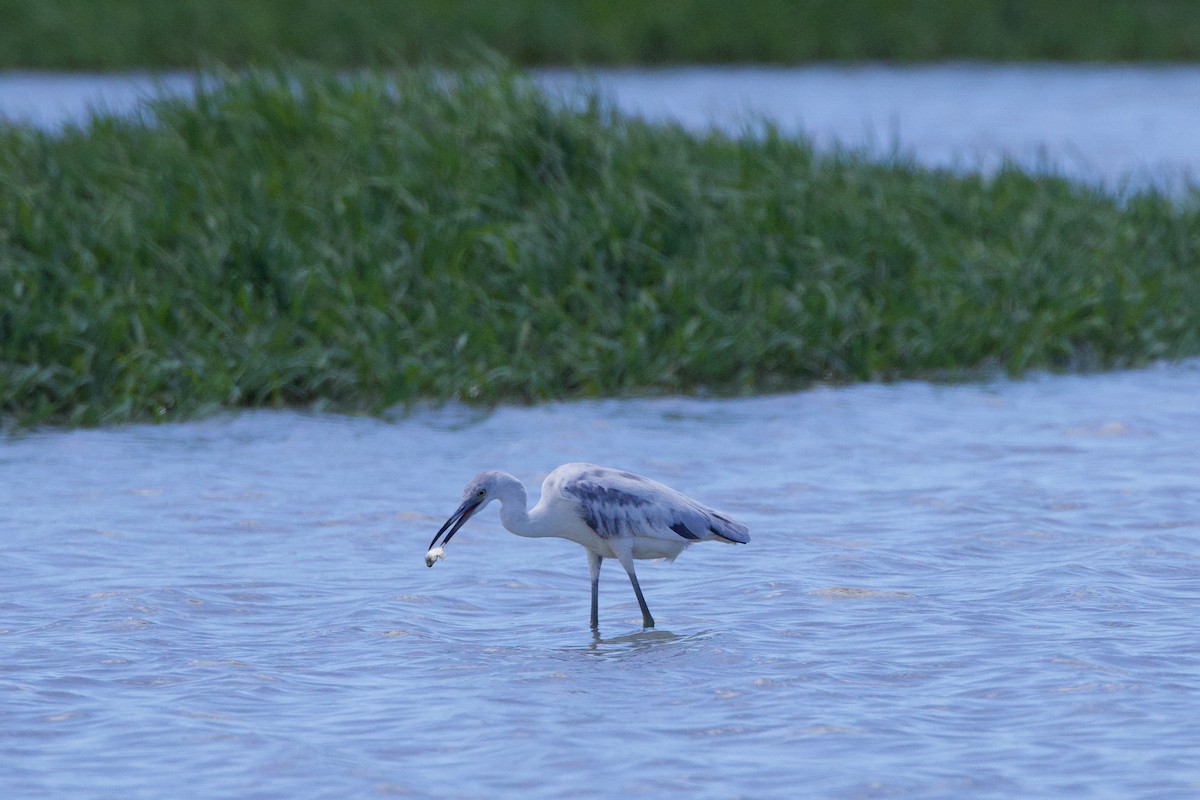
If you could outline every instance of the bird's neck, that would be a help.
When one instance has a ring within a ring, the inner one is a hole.
[[[512,482],[504,484],[499,498],[501,502],[500,519],[505,528],[514,534],[525,537],[544,537],[552,534],[543,531],[537,521],[531,517],[527,508],[527,494],[523,485],[514,478]]]
[[[528,526],[529,520],[527,508],[527,494],[525,488],[521,482],[513,476],[505,475],[504,480],[499,486],[498,498],[501,502],[500,517],[503,525],[510,531],[519,535],[527,535],[523,532]]]
[[[503,503],[500,512],[501,521],[505,528],[515,534],[522,536],[532,536],[536,535],[531,531],[529,515],[526,506],[526,500],[523,495],[519,503],[510,501]]]

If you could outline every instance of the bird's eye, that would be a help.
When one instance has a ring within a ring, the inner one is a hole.
[[[477,490],[476,495],[477,497],[482,498],[486,495],[486,491],[485,490],[481,488],[481,489]]]

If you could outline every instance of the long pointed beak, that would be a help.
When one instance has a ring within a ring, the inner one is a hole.
[[[447,520],[434,537],[428,549],[438,546],[439,538],[449,529],[440,545],[444,547],[457,532],[474,514],[480,508],[480,502],[473,497],[464,502]]]

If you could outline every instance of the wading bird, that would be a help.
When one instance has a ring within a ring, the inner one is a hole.
[[[509,531],[523,537],[558,537],[578,543],[587,550],[591,579],[591,628],[598,629],[598,581],[603,558],[615,558],[627,572],[642,612],[644,628],[654,627],[654,622],[640,588],[634,566],[634,559],[673,559],[689,545],[698,541],[712,540],[733,543],[749,543],[748,528],[662,484],[629,472],[583,463],[573,463],[558,467],[544,479],[540,501],[528,511],[526,487],[515,477],[502,471],[486,471],[476,476],[466,486],[461,504],[432,539],[425,563],[430,567],[445,554],[443,548],[464,524],[493,500],[501,501],[500,520]]]

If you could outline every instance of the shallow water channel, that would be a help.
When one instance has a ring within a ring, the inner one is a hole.
[[[0,712],[0,783],[8,797],[614,797],[974,796],[1193,797],[1200,789],[1200,491],[1200,361],[1135,371],[960,385],[863,385],[736,400],[670,399],[564,403],[483,413],[454,407],[386,420],[259,411],[184,424],[36,432],[0,440]],[[602,575],[599,637],[589,630],[585,553],[567,541],[519,539],[502,530],[493,506],[461,531],[432,570],[421,559],[429,540],[477,469],[507,468],[532,486],[558,463],[584,459],[644,472],[731,513],[752,528],[749,546],[699,543],[670,565],[645,561],[639,574],[659,628],[645,632],[628,582],[613,564]]]
[[[1196,144],[1200,121],[1200,65],[1067,65],[951,63],[902,67],[874,65],[783,67],[688,67],[665,69],[537,70],[530,76],[549,91],[570,94],[592,86],[622,110],[656,122],[678,122],[693,129],[719,128],[735,134],[770,121],[786,133],[808,135],[820,148],[847,147],[883,156],[898,153],[935,167],[990,170],[1009,160],[1034,169],[1053,171],[1113,189],[1150,184],[1173,190],[1200,179],[1200,149]],[[0,118],[53,129],[84,120],[93,108],[125,114],[156,93],[188,94],[194,79],[184,73],[70,74],[0,71]]]

